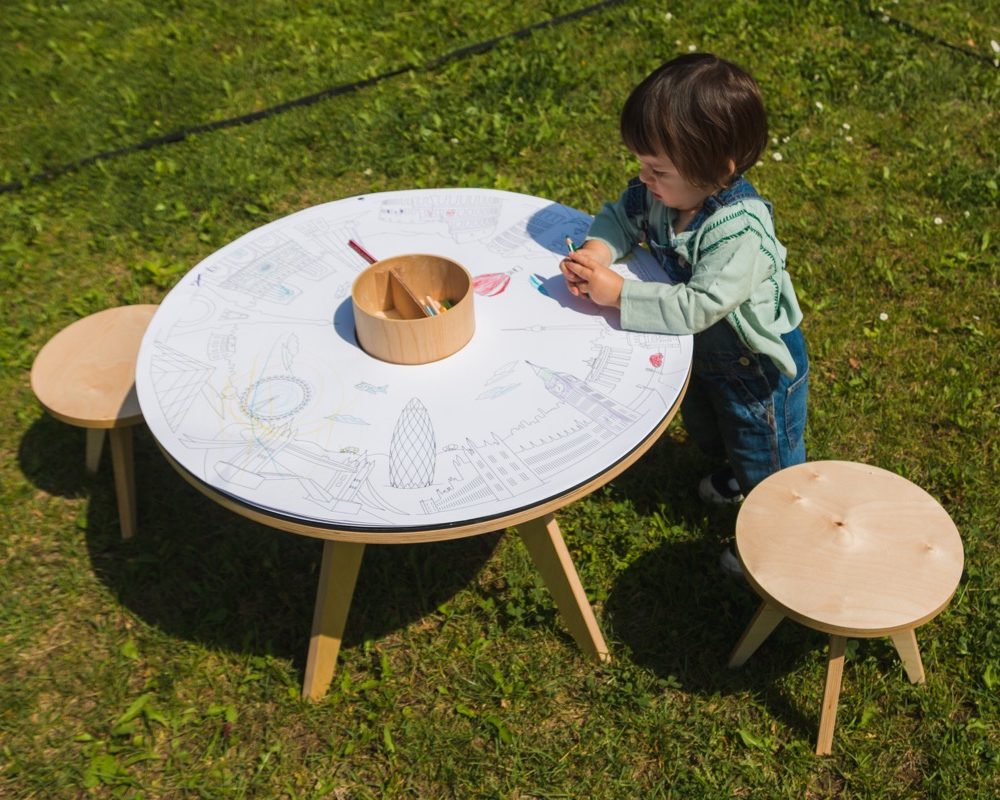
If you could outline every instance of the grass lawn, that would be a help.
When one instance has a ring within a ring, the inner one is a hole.
[[[993,2],[802,2],[605,3],[546,27],[527,28],[586,7],[587,0],[223,3],[201,0],[46,3],[6,0],[0,18],[0,506],[0,797],[257,798],[990,798],[1000,795],[1000,590],[998,452],[998,136],[1000,21]],[[334,686],[320,703],[299,700],[321,544],[247,522],[194,492],[165,462],[146,431],[136,433],[139,534],[126,544],[119,538],[110,462],[91,478],[83,469],[84,433],[47,417],[31,393],[27,375],[36,352],[61,328],[84,315],[119,304],[156,302],[196,262],[253,227],[319,202],[364,193],[418,187],[481,186],[545,196],[593,213],[637,171],[617,137],[617,111],[631,87],[662,60],[697,48],[739,61],[758,77],[768,106],[773,143],[749,177],[772,202],[803,308],[812,364],[808,456],[869,462],[907,476],[941,501],[963,533],[967,568],[950,607],[918,631],[928,683],[911,686],[888,640],[851,642],[832,757],[813,757],[825,667],[825,637],[786,621],[740,671],[726,670],[725,659],[757,603],[749,589],[722,576],[716,558],[732,533],[734,515],[704,509],[693,490],[708,465],[677,424],[627,473],[559,515],[567,542],[613,652],[611,664],[595,666],[577,651],[518,538],[506,535],[366,551]],[[240,125],[167,136],[358,82],[356,87]]]

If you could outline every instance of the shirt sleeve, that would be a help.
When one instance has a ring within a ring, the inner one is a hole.
[[[585,240],[596,239],[607,245],[611,252],[613,261],[617,261],[632,250],[641,240],[641,231],[634,222],[626,213],[626,189],[617,201],[606,203],[594,218]]]
[[[621,292],[621,316],[623,328],[636,331],[679,334],[696,333],[706,329],[762,291],[769,292],[767,281],[773,281],[780,268],[780,252],[771,230],[770,219],[763,204],[750,201],[724,207],[710,217],[690,244],[689,260],[692,264],[692,277],[688,283],[672,285],[626,279]]]

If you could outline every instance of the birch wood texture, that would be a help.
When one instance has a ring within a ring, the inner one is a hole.
[[[31,387],[41,404],[53,417],[69,424],[87,429],[86,450],[86,466],[89,472],[96,472],[103,447],[105,432],[109,433],[121,534],[126,540],[133,535],[136,527],[136,513],[134,467],[132,452],[132,427],[143,420],[135,389],[136,360],[144,332],[158,307],[154,305],[133,305],[107,309],[77,320],[52,337],[35,357],[30,376]]]
[[[851,462],[818,460],[776,472],[752,490],[740,510],[736,528],[737,547],[746,578],[763,600],[730,656],[729,667],[742,666],[786,615],[804,625],[830,634],[827,672],[815,754],[828,755],[832,749],[847,638],[890,636],[911,682],[924,683],[925,676],[914,629],[940,613],[957,589],[965,558],[958,530],[942,506],[920,487],[888,470]]]

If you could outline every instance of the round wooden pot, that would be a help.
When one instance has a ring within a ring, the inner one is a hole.
[[[352,294],[356,336],[360,346],[372,356],[388,362],[400,364],[422,364],[442,359],[456,352],[469,342],[475,329],[472,277],[460,264],[444,257],[426,254],[407,254],[380,260],[361,273],[353,283]],[[446,302],[452,307],[432,315],[425,308]]]

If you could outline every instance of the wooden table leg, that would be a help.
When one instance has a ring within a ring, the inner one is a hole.
[[[355,585],[365,546],[358,543],[325,541],[324,545],[302,692],[303,699],[318,700],[325,695],[332,680]]]
[[[586,653],[603,661],[610,660],[608,649],[600,630],[554,516],[549,514],[517,526],[518,531],[553,598],[568,629],[580,648]]]
[[[133,444],[132,426],[110,429],[110,445],[117,503],[122,539],[131,539],[136,528],[136,513]]]
[[[747,626],[733,650],[728,663],[729,668],[734,668],[742,666],[767,638],[784,617],[783,613],[766,602],[762,602],[751,621]]]
[[[816,750],[816,755],[829,755],[831,751],[839,697],[841,686],[846,644],[846,638],[838,635],[831,635],[829,645],[829,655],[826,680]]]
[[[925,675],[914,629],[891,634],[891,639],[902,661],[909,679],[913,684],[921,684],[925,682]]]

